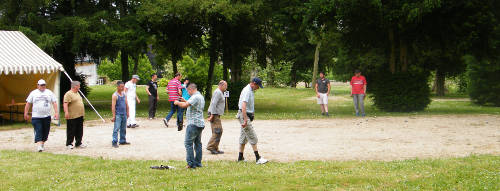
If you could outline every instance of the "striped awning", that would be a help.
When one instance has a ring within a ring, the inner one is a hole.
[[[58,71],[63,71],[62,65],[56,61],[42,50],[21,32],[17,31],[0,31],[0,75],[5,74],[17,74],[50,73]]]

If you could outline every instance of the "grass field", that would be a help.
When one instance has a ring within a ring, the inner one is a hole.
[[[185,162],[179,161],[142,161],[97,159],[79,156],[59,155],[47,153],[8,151],[0,151],[0,190],[500,190],[500,157],[487,155],[473,156],[458,158],[426,160],[412,160],[385,162],[375,161],[349,161],[345,162],[337,161],[305,161],[286,163],[278,163],[272,162],[265,165],[256,165],[252,162],[238,163],[231,161],[214,161],[204,162],[205,167],[193,170],[184,169]],[[149,165],[171,164],[177,169],[161,171],[149,169]]]

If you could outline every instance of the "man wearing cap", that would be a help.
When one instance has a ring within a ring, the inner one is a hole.
[[[321,72],[319,73],[320,77],[317,81],[315,87],[317,98],[317,104],[319,104],[321,108],[322,114],[328,117],[329,116],[328,109],[328,96],[330,92],[331,88],[330,82],[329,80],[325,78],[325,76],[323,72]]]
[[[157,75],[156,74],[152,74],[151,77],[151,81],[149,81],[146,88],[146,92],[148,93],[149,103],[149,111],[148,109],[149,119],[151,120],[155,118],[157,103],[159,99],[159,94],[158,96],[157,90],[158,86],[156,81],[157,77]]]
[[[360,110],[361,112],[361,116],[363,117],[365,116],[364,105],[364,99],[366,96],[366,90],[367,84],[366,79],[365,77],[361,75],[361,71],[359,70],[355,70],[355,74],[351,79],[350,83],[351,87],[351,97],[353,97],[353,101],[355,110],[355,114],[356,116],[360,116]]]
[[[40,79],[37,84],[37,88],[31,92],[26,100],[27,103],[24,110],[24,119],[27,120],[29,119],[28,112],[32,105],[32,117],[31,119],[35,134],[35,142],[37,145],[37,151],[41,152],[45,150],[44,143],[47,141],[50,130],[51,114],[51,105],[53,106],[54,112],[54,120],[59,118],[57,102],[55,95],[48,89],[46,89],[46,82],[42,79]]]
[[[129,109],[129,116],[127,120],[127,128],[133,128],[138,127],[135,117],[136,111],[136,100],[138,104],[139,102],[140,104],[140,100],[138,97],[136,93],[136,84],[138,80],[140,80],[138,75],[133,75],[131,80],[126,83],[124,92],[125,91],[128,103]]]
[[[174,78],[169,81],[167,86],[166,89],[169,96],[169,100],[171,108],[170,112],[169,113],[163,120],[165,126],[168,127],[168,123],[171,118],[176,111],[177,113],[177,121],[178,131],[181,131],[183,127],[183,115],[182,108],[179,108],[176,104],[175,106],[174,102],[180,100],[182,93],[182,87],[183,89],[181,82],[179,81],[182,77],[180,73],[176,73],[178,74],[175,74]]]
[[[244,161],[243,153],[245,148],[245,145],[248,141],[251,144],[256,158],[256,164],[264,164],[269,161],[260,156],[258,152],[257,145],[258,139],[253,127],[252,122],[254,118],[254,91],[258,90],[259,88],[263,88],[261,79],[255,76],[251,81],[241,92],[238,105],[239,109],[237,116],[241,125],[241,128],[239,142],[240,146],[239,151],[238,161]]]
[[[223,154],[224,152],[219,149],[219,145],[223,131],[220,116],[224,114],[225,104],[225,99],[223,93],[227,88],[227,83],[223,80],[218,83],[218,88],[213,92],[212,97],[208,111],[209,116],[208,120],[211,124],[212,134],[211,140],[210,138],[207,148],[212,154]]]
[[[80,81],[71,81],[71,89],[65,93],[63,100],[63,107],[67,124],[67,138],[66,145],[68,149],[73,149],[74,147],[79,148],[83,148],[87,147],[82,143],[83,132],[84,110],[84,106],[82,98],[78,92],[80,88]],[[73,140],[75,140],[75,145],[73,145]]]

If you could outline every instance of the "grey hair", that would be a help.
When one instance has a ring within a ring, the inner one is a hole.
[[[72,81],[71,84],[71,88],[73,88],[81,84],[79,81]]]
[[[218,84],[218,86],[223,86],[226,82],[223,80],[221,80]]]
[[[119,81],[116,83],[117,87],[125,83],[121,82],[123,81]]]
[[[198,89],[197,88],[197,85],[194,83],[190,83],[187,89],[194,90]]]

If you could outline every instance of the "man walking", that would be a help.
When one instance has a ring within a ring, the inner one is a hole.
[[[46,82],[42,79],[40,79],[37,84],[37,89],[33,90],[29,95],[26,100],[26,105],[24,111],[24,119],[27,120],[29,119],[28,112],[32,105],[32,117],[31,119],[34,130],[35,137],[34,141],[37,145],[37,151],[41,152],[45,150],[44,143],[47,141],[50,130],[51,114],[51,105],[53,106],[54,112],[54,119],[59,119],[59,113],[56,99],[54,94],[48,89],[46,89]]]
[[[151,77],[152,78],[151,81],[149,81],[147,85],[146,92],[148,93],[149,103],[149,119],[151,120],[155,118],[157,103],[159,99],[159,94],[158,96],[157,90],[158,86],[156,80],[157,80],[157,76],[156,74],[152,74]]]
[[[65,115],[67,122],[67,136],[66,145],[68,149],[73,149],[74,147],[79,148],[83,148],[87,147],[82,143],[83,132],[84,110],[84,106],[82,98],[78,92],[80,89],[80,81],[71,81],[71,89],[65,93],[63,100],[63,107]],[[73,140],[75,141],[75,145],[73,145]]]
[[[366,79],[365,77],[361,75],[361,71],[359,70],[355,70],[355,74],[351,79],[350,83],[351,87],[351,97],[353,97],[353,101],[355,110],[356,116],[360,116],[360,110],[361,112],[361,116],[363,117],[365,116],[364,105],[364,99],[366,96],[366,90],[367,84]]]
[[[169,100],[171,107],[171,109],[168,115],[163,120],[164,123],[166,127],[168,127],[168,123],[174,113],[177,112],[177,121],[178,131],[181,131],[183,127],[183,114],[181,109],[180,111],[178,106],[174,104],[174,102],[180,100],[182,93],[182,85],[179,80],[180,80],[182,76],[181,75],[180,73],[177,73],[172,80],[169,81],[166,89],[169,96]]]
[[[205,103],[203,96],[197,91],[196,84],[192,83],[188,87],[188,92],[191,96],[190,99],[185,102],[175,101],[174,104],[182,108],[188,108],[186,113],[188,124],[186,130],[185,138],[186,158],[187,164],[187,168],[194,168],[203,167],[201,162],[202,158],[202,151],[201,134],[205,126],[203,116],[203,111]],[[194,144],[194,149],[196,153],[196,156],[194,155],[193,150],[193,142]]]
[[[117,91],[113,93],[112,98],[112,104],[111,108],[113,117],[111,121],[114,122],[114,127],[112,137],[112,145],[114,148],[118,148],[118,132],[120,133],[120,137],[119,144],[122,145],[127,145],[131,143],[126,142],[126,122],[129,115],[129,108],[126,94],[123,92],[124,88],[124,85],[122,81],[117,81]]]
[[[138,127],[135,117],[136,111],[136,100],[138,104],[140,101],[136,93],[136,85],[138,81],[140,79],[138,75],[133,75],[131,80],[126,83],[125,86],[125,91],[127,99],[129,106],[129,116],[127,120],[127,128],[133,128]]]
[[[223,154],[224,152],[219,149],[219,145],[221,137],[223,132],[220,116],[224,114],[225,104],[225,99],[223,93],[227,88],[227,83],[223,80],[218,83],[218,87],[213,93],[208,111],[209,116],[208,121],[210,121],[211,125],[212,132],[212,136],[208,144],[207,149],[213,154]]]
[[[258,87],[263,88],[261,79],[255,76],[251,81],[241,92],[238,105],[239,109],[237,116],[241,125],[241,129],[239,141],[240,146],[239,151],[238,161],[244,161],[244,157],[243,155],[246,143],[250,142],[254,152],[256,159],[256,164],[264,164],[268,162],[268,160],[263,158],[259,155],[257,145],[258,139],[256,134],[252,125],[252,121],[254,120],[254,92],[260,88]]]
[[[316,84],[315,87],[317,98],[317,104],[319,104],[321,108],[322,114],[328,117],[329,116],[328,109],[328,96],[330,92],[331,89],[330,82],[329,80],[325,78],[324,72],[320,72],[320,78],[318,79]]]

